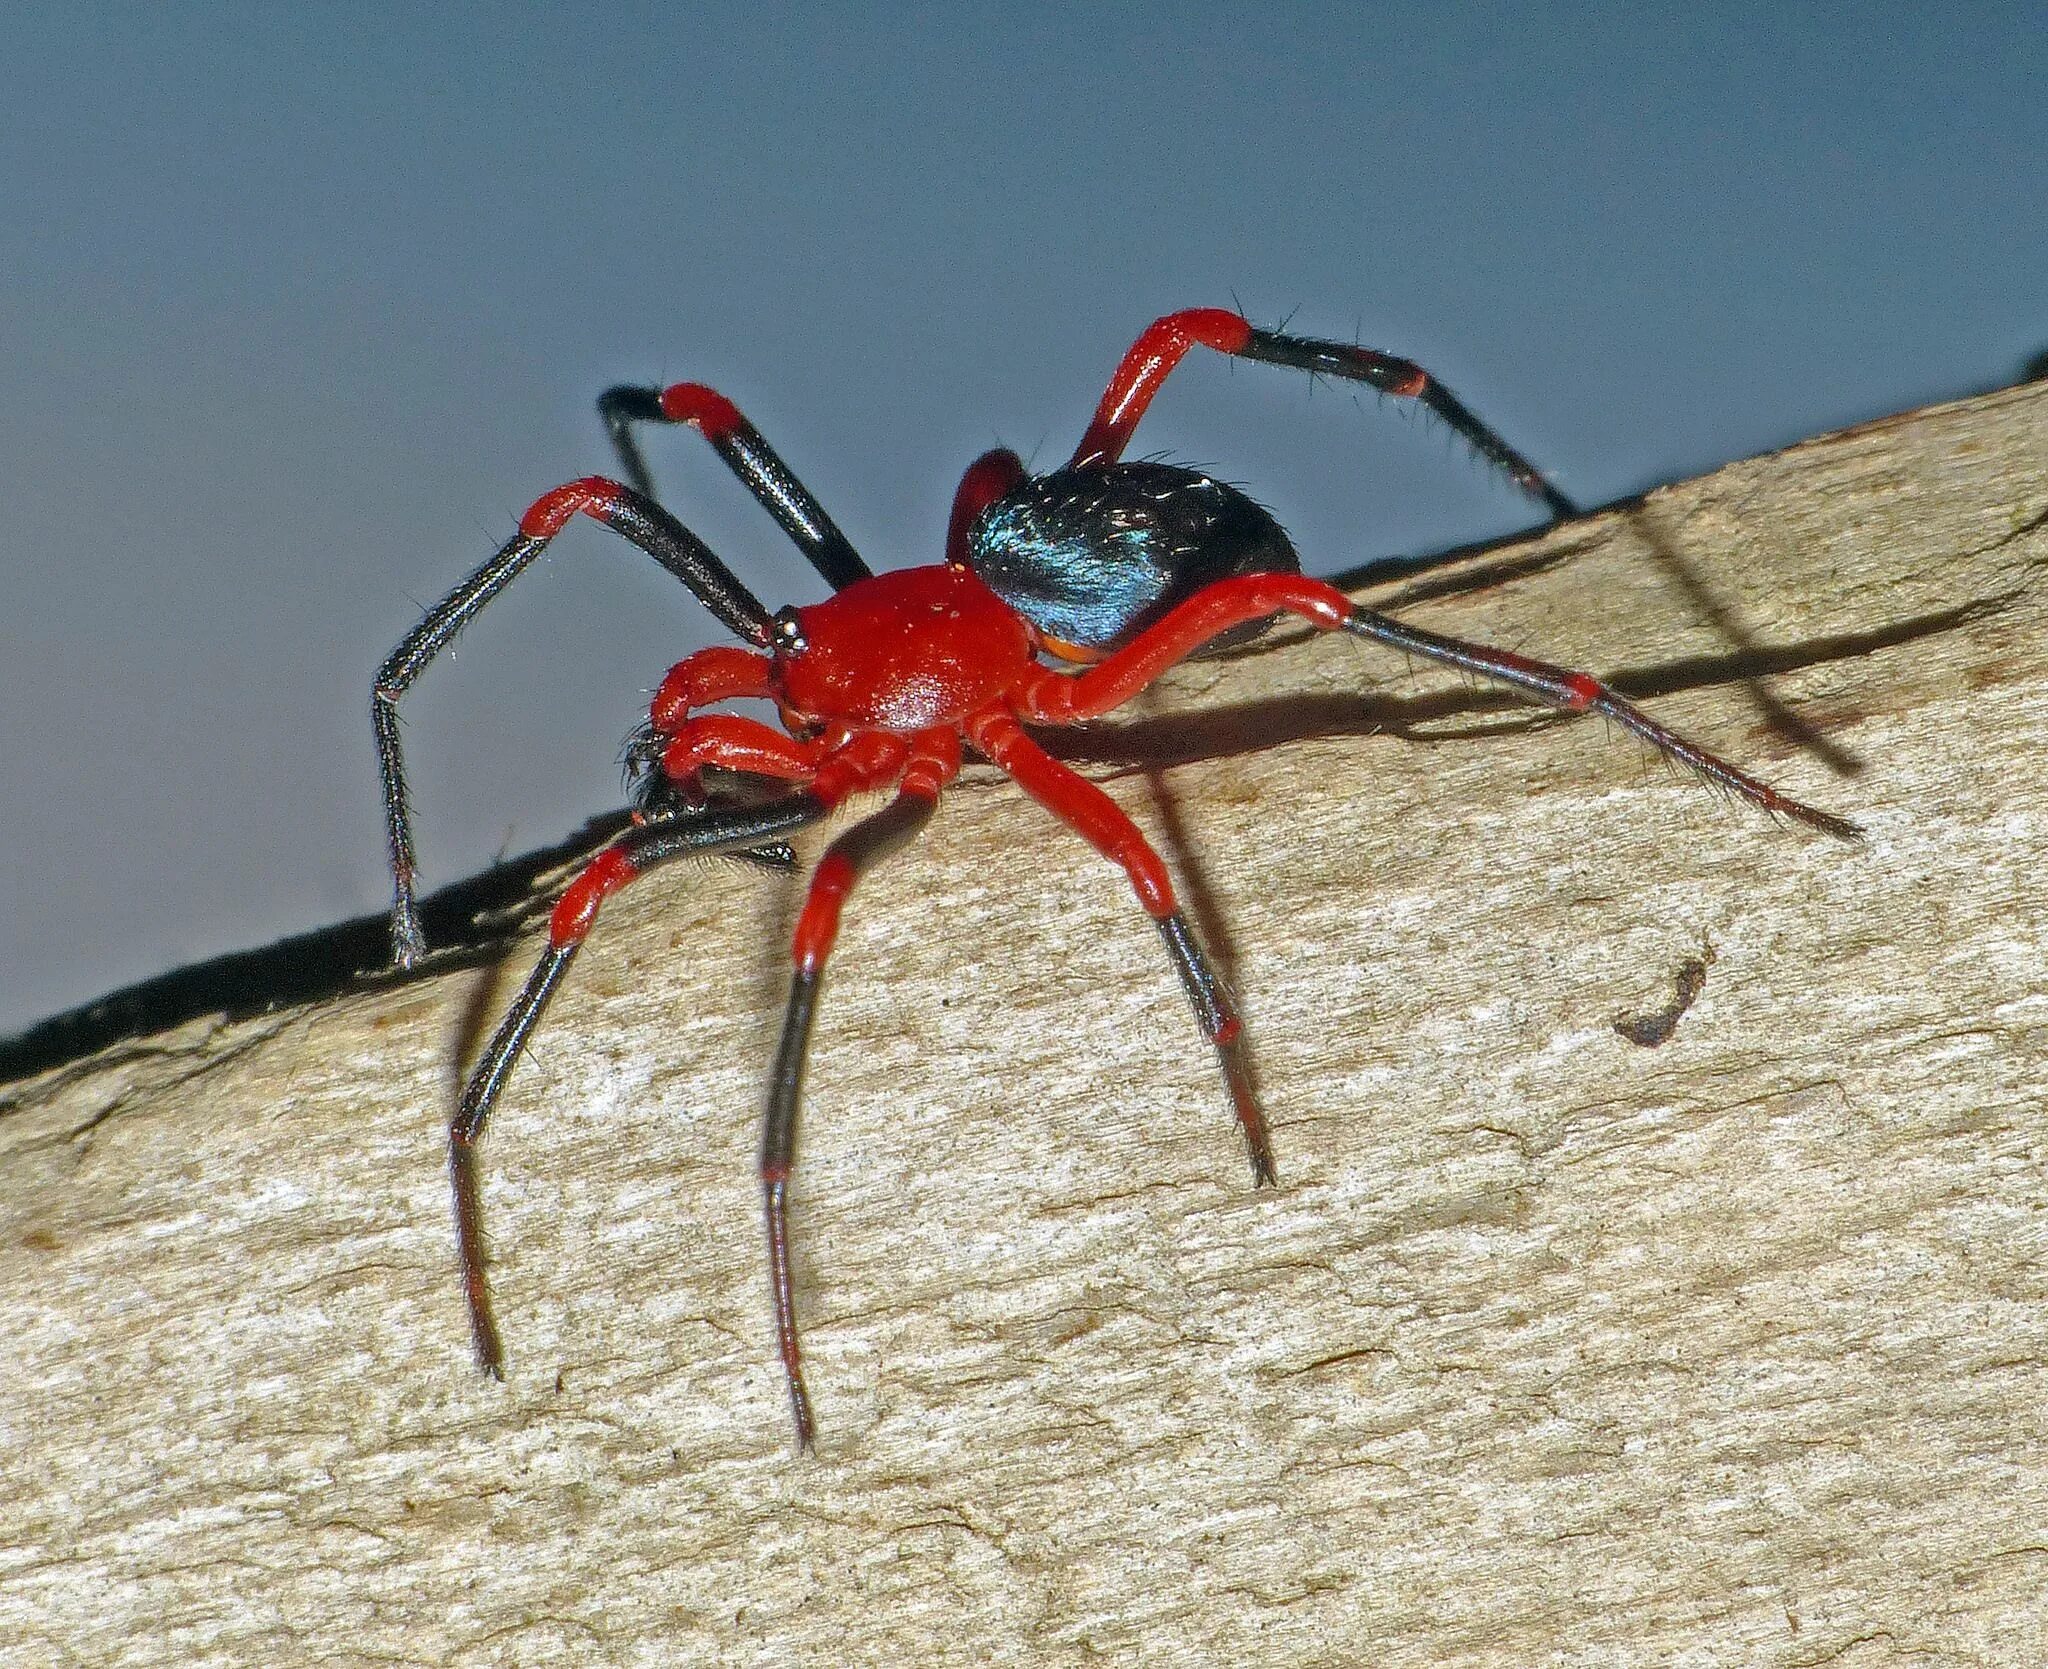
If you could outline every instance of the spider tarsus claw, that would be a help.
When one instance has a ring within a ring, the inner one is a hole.
[[[504,1358],[502,1344],[493,1322],[487,1318],[472,1317],[474,1362],[479,1374],[502,1383],[505,1379]]]
[[[410,971],[425,957],[427,949],[424,937],[416,918],[409,913],[401,912],[394,915],[391,926],[392,962],[397,969]]]
[[[1788,816],[1795,821],[1837,839],[1859,843],[1866,838],[1866,832],[1862,826],[1850,820],[1778,794],[1767,789],[1759,801],[1767,812]]]

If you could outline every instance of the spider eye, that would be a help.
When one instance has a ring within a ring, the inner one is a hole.
[[[793,655],[802,653],[808,645],[802,629],[799,611],[791,606],[778,611],[774,617],[772,631],[772,649],[779,655]]]

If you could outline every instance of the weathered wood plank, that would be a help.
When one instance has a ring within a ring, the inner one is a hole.
[[[1367,596],[1420,622],[1616,673],[1667,719],[1870,828],[1855,851],[1726,805],[1598,725],[1535,716],[1345,642],[1295,642],[1177,673],[1163,703],[1086,751],[1152,828],[1168,828],[1244,997],[1276,1135],[1283,1186],[1254,1193],[1207,1061],[1152,933],[1113,872],[985,773],[955,792],[924,845],[878,872],[852,909],[818,1032],[796,1208],[820,1455],[795,1459],[769,1331],[752,1158],[795,888],[734,867],[660,876],[612,906],[492,1131],[486,1189],[510,1382],[469,1369],[441,1153],[463,1011],[506,994],[460,972],[230,1024],[201,1020],[12,1086],[0,1103],[0,1659],[105,1663],[1234,1662],[1403,1665],[2031,1663],[2048,1637],[2048,905],[2047,388],[2033,386],[1833,435]],[[1763,720],[1729,644],[1735,625],[1778,698],[1860,771],[1845,780]],[[1663,1008],[1688,961],[1705,983],[1661,1046],[1627,1042],[1612,1022]],[[1151,776],[1098,763],[1119,752],[1170,761]]]

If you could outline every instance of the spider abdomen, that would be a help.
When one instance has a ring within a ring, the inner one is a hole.
[[[1153,461],[1069,468],[1024,479],[983,511],[968,533],[967,562],[992,590],[1045,634],[1049,647],[1074,659],[1096,659],[1117,647],[1187,597],[1218,580],[1250,573],[1300,571],[1299,559],[1278,521],[1246,495],[1195,470]]]

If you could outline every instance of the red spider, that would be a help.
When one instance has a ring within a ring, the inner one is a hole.
[[[1276,1177],[1265,1122],[1252,1091],[1237,1014],[1180,911],[1165,865],[1110,796],[1049,756],[1026,726],[1078,724],[1116,709],[1178,661],[1284,613],[1457,667],[1571,712],[1598,711],[1723,788],[1834,836],[1855,838],[1854,824],[1797,802],[1670,731],[1587,675],[1399,623],[1306,576],[1279,524],[1241,493],[1193,470],[1121,457],[1151,399],[1191,346],[1351,380],[1426,404],[1490,463],[1561,518],[1574,507],[1422,367],[1369,349],[1258,330],[1234,312],[1196,308],[1155,321],[1126,353],[1071,461],[1040,477],[999,448],[970,465],[955,496],[944,563],[874,576],[798,479],[729,401],[704,385],[612,389],[599,402],[632,485],[591,477],[548,492],[523,515],[517,535],[427,615],[379,670],[373,704],[395,881],[394,958],[409,966],[423,954],[395,702],[440,647],[580,512],[611,526],[672,571],[750,648],[706,648],[671,667],[627,756],[637,769],[640,818],[580,871],[552,910],[547,949],[475,1067],[451,1123],[451,1170],[465,1292],[479,1365],[501,1379],[503,1354],[487,1291],[475,1154],[485,1123],[512,1066],[608,896],[660,863],[688,854],[767,852],[859,792],[895,787],[891,802],[834,839],[817,866],[793,937],[794,974],[771,1082],[761,1157],[777,1333],[801,1447],[814,1440],[792,1305],[786,1205],[800,1084],[820,983],[846,900],[863,869],[920,831],[961,764],[963,740],[1124,871],[1159,933],[1218,1061],[1260,1185]],[[698,538],[657,503],[629,427],[638,420],[688,424],[701,432],[836,591],[826,602],[770,614]],[[764,803],[706,802],[699,775],[707,765],[792,785]],[[785,729],[704,709],[747,696],[775,701]],[[1056,670],[1047,657],[1085,665],[1079,673]]]

